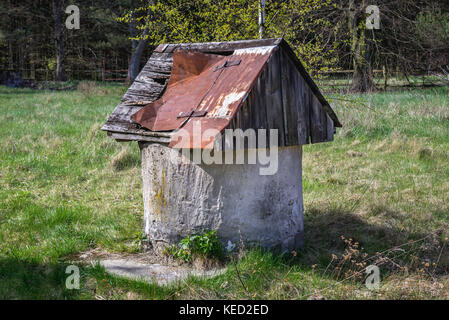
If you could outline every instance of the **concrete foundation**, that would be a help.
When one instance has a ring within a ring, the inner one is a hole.
[[[302,146],[279,148],[277,173],[273,175],[259,175],[260,164],[196,164],[184,158],[179,151],[159,144],[141,143],[144,209],[144,230],[153,246],[158,249],[177,242],[185,236],[206,230],[218,230],[218,235],[225,245],[230,241],[237,246],[241,240],[251,244],[258,244],[265,247],[289,250],[301,247],[303,242],[302,162]],[[179,161],[183,157],[183,163]]]

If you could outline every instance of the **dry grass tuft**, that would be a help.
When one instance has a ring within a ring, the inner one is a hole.
[[[193,259],[192,264],[193,268],[197,270],[210,270],[222,268],[224,267],[223,263],[216,259],[210,259],[206,257],[200,256],[198,256]]]
[[[98,87],[97,86],[96,82],[92,81],[82,81],[78,84],[77,89],[79,91],[85,95],[91,95],[95,93]]]
[[[16,153],[18,150],[18,146],[16,141],[14,137],[10,136],[7,139],[2,142],[1,147],[2,151],[4,151],[10,153]]]
[[[324,294],[329,294],[334,286],[347,284],[354,287],[358,287],[364,284],[368,273],[367,266],[376,266],[381,270],[380,288],[368,295],[361,291],[357,295],[373,298],[374,293],[379,299],[383,296],[390,298],[400,298],[409,297],[422,298],[441,297],[444,290],[447,290],[447,278],[446,274],[448,266],[441,258],[447,255],[447,239],[441,240],[441,231],[436,231],[415,240],[411,240],[373,254],[368,254],[362,245],[356,240],[352,238],[340,237],[346,247],[342,253],[333,253],[330,262],[324,270],[316,270],[338,281],[337,282],[309,296],[309,299]],[[413,288],[420,288],[416,293]],[[392,278],[396,280],[392,286]]]
[[[347,153],[348,156],[351,157],[362,157],[364,154],[361,152],[356,151],[352,150],[348,150]]]
[[[100,133],[103,133],[100,130],[102,126],[102,124],[100,123],[95,123],[89,130],[87,136],[87,140],[88,142],[92,142]]]
[[[138,293],[130,291],[131,292],[126,293],[126,294],[124,298],[126,300],[139,300],[143,298],[138,294]]]
[[[430,147],[422,147],[424,148],[420,148],[418,152],[418,155],[420,159],[431,159],[433,157],[434,153],[433,149]]]

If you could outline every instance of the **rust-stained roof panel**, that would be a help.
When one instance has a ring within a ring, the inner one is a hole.
[[[165,93],[161,98],[141,109],[132,116],[132,120],[151,131],[172,131],[183,128],[193,137],[209,129],[223,130],[229,123],[238,110],[260,74],[276,46],[267,46],[234,50],[232,55],[227,56],[182,50],[176,50],[173,57],[173,70]],[[200,146],[194,146],[192,139],[180,139],[180,133],[175,133],[172,139],[171,146],[175,145],[179,148],[211,148],[211,143],[204,143]],[[201,121],[201,132],[193,130],[192,120]]]
[[[211,86],[219,74],[212,71],[212,68],[222,60],[224,56],[194,52],[188,52],[181,49],[174,53],[172,73],[164,95],[159,99],[143,108],[131,117],[131,119],[147,129],[154,131],[172,131],[180,128],[187,119],[177,117],[181,113],[186,113],[196,109],[196,108],[207,94]]]

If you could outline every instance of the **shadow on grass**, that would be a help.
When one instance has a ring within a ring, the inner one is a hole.
[[[295,252],[289,253],[259,248],[249,251],[258,258],[252,258],[253,261],[271,259],[273,267],[279,271],[283,272],[291,268],[307,271],[317,270],[318,272],[334,268],[336,264],[331,264],[334,256],[341,257],[355,248],[360,254],[353,256],[359,262],[366,259],[368,265],[376,261],[377,257],[386,257],[387,263],[384,267],[386,273],[399,270],[405,265],[408,271],[414,272],[423,268],[423,264],[429,263],[428,273],[432,276],[441,276],[449,274],[449,247],[443,236],[441,230],[430,231],[426,233],[411,233],[393,226],[371,224],[356,214],[340,210],[333,210],[325,211],[311,210],[305,214],[305,236],[304,247]],[[403,214],[383,208],[382,214],[387,214],[394,220],[404,219]],[[348,245],[348,239],[358,244],[356,248]],[[347,267],[351,267],[348,260]],[[365,253],[367,258],[362,258]]]
[[[80,290],[70,290],[66,288],[66,280],[69,275],[65,273],[68,264],[52,264],[38,263],[22,260],[18,258],[8,258],[0,257],[0,300],[31,299],[76,299],[80,294]]]
[[[0,300],[65,300],[88,299],[169,299],[173,297],[174,291],[173,287],[159,286],[155,283],[151,283],[118,277],[106,273],[105,269],[98,264],[88,265],[76,265],[79,269],[80,278],[79,283],[80,289],[67,289],[66,282],[69,276],[73,275],[72,269],[67,269],[71,264],[63,262],[59,263],[38,263],[12,258],[0,258]]]
[[[383,215],[388,215],[390,223],[379,225],[370,223],[353,213],[341,210],[333,210],[325,211],[311,210],[305,214],[305,246],[299,253],[298,262],[303,266],[308,268],[315,264],[324,269],[329,264],[332,258],[332,254],[341,255],[348,246],[343,239],[351,239],[359,244],[358,248],[369,257],[374,256],[378,253],[398,247],[397,254],[394,258],[405,265],[419,267],[414,260],[425,261],[439,261],[435,271],[440,274],[449,274],[449,247],[445,245],[441,230],[431,230],[427,233],[412,233],[394,226],[394,221],[404,219],[404,215],[387,208],[379,208]]]
[[[208,286],[213,289],[203,293],[188,293],[187,298],[250,298],[261,297],[269,299],[305,299],[321,290],[325,291],[332,286],[330,297],[339,299],[351,297],[351,290],[344,286],[335,286],[340,281],[345,281],[356,288],[362,284],[366,275],[365,268],[369,265],[374,264],[379,266],[382,280],[393,274],[400,276],[416,275],[434,281],[449,273],[449,252],[446,245],[442,246],[442,241],[440,232],[418,233],[411,233],[392,226],[371,224],[353,213],[336,210],[328,211],[308,211],[305,217],[305,244],[302,249],[288,254],[259,248],[245,250],[236,264],[229,263],[227,273],[217,282],[198,281],[196,287],[203,288]],[[353,249],[341,237],[347,240],[352,238],[352,243],[358,242],[357,250],[368,255],[352,256],[342,264],[342,256]],[[393,220],[402,218],[400,213],[388,212],[396,216]],[[358,264],[367,257],[376,259],[368,260],[366,264]],[[232,288],[227,293],[221,286]],[[394,248],[379,255],[375,253]],[[423,263],[430,265],[423,269]],[[432,262],[437,262],[435,268]]]

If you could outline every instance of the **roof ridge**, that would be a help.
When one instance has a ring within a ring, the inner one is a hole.
[[[283,38],[269,38],[267,39],[258,39],[244,40],[226,41],[222,41],[193,43],[175,43],[161,44],[153,51],[160,53],[169,53],[173,52],[176,48],[187,48],[187,50],[206,50],[229,51],[240,49],[253,47],[266,46],[277,46],[282,42]]]

